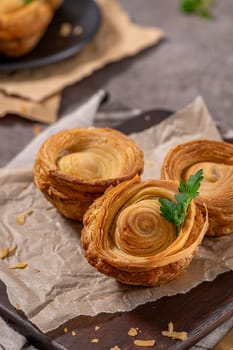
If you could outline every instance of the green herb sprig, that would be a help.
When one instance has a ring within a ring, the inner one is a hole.
[[[213,4],[215,0],[182,0],[180,3],[180,10],[188,14],[197,14],[202,17],[206,19],[210,19],[214,17],[213,16],[211,12],[211,7]]]
[[[176,225],[176,230],[178,235],[181,224],[184,222],[187,211],[192,200],[194,198],[199,194],[198,190],[200,186],[201,181],[203,178],[203,170],[201,169],[194,174],[190,176],[186,185],[182,179],[180,182],[179,189],[179,193],[175,197],[175,201],[167,200],[169,199],[160,198],[159,201],[161,205],[160,208],[160,214],[168,221]]]
[[[24,4],[29,4],[33,2],[35,0],[24,0]]]

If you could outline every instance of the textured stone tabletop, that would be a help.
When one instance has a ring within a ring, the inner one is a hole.
[[[142,25],[159,26],[165,33],[165,39],[157,46],[146,50],[135,57],[111,64],[75,85],[64,90],[60,115],[64,113],[68,108],[100,88],[106,89],[111,95],[108,105],[109,109],[117,102],[124,106],[135,107],[143,110],[160,108],[164,109],[175,110],[187,104],[198,95],[203,96],[212,115],[223,132],[233,129],[232,107],[233,103],[233,46],[232,42],[233,32],[232,20],[233,8],[233,0],[216,1],[213,11],[215,16],[213,20],[204,20],[197,16],[188,16],[180,12],[178,6],[179,0],[120,0],[121,4],[135,22]],[[32,128],[32,123],[17,118],[0,120],[0,137],[1,141],[0,158],[0,167],[4,165],[11,158],[33,137]]]
[[[176,110],[188,104],[198,95],[203,96],[208,107],[221,132],[233,139],[233,118],[232,114],[233,106],[233,27],[232,23],[233,7],[233,0],[216,1],[213,11],[215,19],[205,20],[197,16],[188,16],[180,12],[178,7],[179,1],[175,0],[119,0],[124,8],[136,23],[143,25],[160,27],[165,32],[165,38],[158,46],[148,49],[134,57],[125,59],[120,62],[111,64],[80,82],[64,90],[60,112],[60,117],[72,106],[78,104],[85,98],[101,88],[109,92],[110,98],[102,108],[104,110],[131,108],[137,108],[141,110],[160,109]],[[34,137],[33,132],[34,122],[27,121],[15,116],[9,116],[0,120],[0,166],[2,167],[14,156]],[[210,349],[224,332],[233,325],[233,318],[191,349]]]

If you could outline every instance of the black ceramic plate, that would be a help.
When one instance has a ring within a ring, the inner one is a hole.
[[[57,62],[67,58],[79,52],[91,40],[98,29],[100,22],[100,12],[94,0],[64,0],[64,2],[60,9],[58,9],[52,21],[45,34],[38,44],[32,52],[20,58],[13,59],[0,56],[0,71],[10,71],[33,68]],[[60,34],[60,28],[63,23],[70,23],[73,27],[78,26],[82,26],[82,33],[79,35],[72,34],[67,37],[62,37]]]

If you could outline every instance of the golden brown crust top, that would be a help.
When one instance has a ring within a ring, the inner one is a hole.
[[[62,211],[65,216],[80,219],[83,213],[94,199],[100,196],[109,186],[114,186],[121,182],[141,174],[143,170],[143,154],[134,141],[126,135],[118,131],[107,128],[76,128],[62,131],[47,139],[41,148],[35,161],[34,168],[35,182],[40,189],[55,206]],[[64,213],[65,206],[68,202],[72,204],[68,210]]]
[[[169,281],[177,276],[191,260],[208,227],[208,221],[196,207],[194,203],[191,204],[185,221],[177,238],[175,226],[164,219],[160,214],[160,207],[158,198],[162,197],[172,200],[177,192],[177,187],[175,183],[170,181],[151,180],[140,182],[140,178],[136,177],[132,180],[126,181],[113,188],[108,189],[103,196],[97,199],[89,208],[84,216],[83,222],[84,226],[81,235],[82,244],[88,261],[100,271],[117,279],[123,283],[141,285],[156,285]]]
[[[49,187],[52,183],[63,184],[69,186],[73,189],[79,189],[85,185],[87,191],[101,192],[111,185],[115,185],[118,183],[131,178],[137,174],[141,174],[143,170],[143,154],[134,141],[126,135],[116,130],[108,128],[78,128],[76,129],[64,130],[51,137],[45,142],[41,148],[35,163],[35,175],[39,183],[45,183],[49,180]]]
[[[233,145],[222,141],[202,140],[196,140],[177,145],[169,151],[164,160],[161,170],[161,178],[173,180],[179,183],[181,178],[186,180],[199,169],[203,169],[204,173],[204,178],[201,183],[200,194],[195,200],[198,205],[203,209],[203,201],[206,205],[209,213],[210,223],[209,235],[219,235],[233,232]]]

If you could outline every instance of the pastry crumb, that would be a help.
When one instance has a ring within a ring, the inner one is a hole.
[[[17,303],[16,302],[15,309],[19,311],[20,309],[21,311],[20,305]]]
[[[95,327],[95,331],[98,331],[100,328],[100,326],[96,325]]]
[[[68,332],[68,328],[66,326],[63,330],[66,335]]]
[[[61,24],[60,31],[60,36],[64,37],[68,37],[71,34],[72,28],[71,24],[67,22],[65,22]]]
[[[154,346],[156,342],[155,341],[154,339],[150,340],[142,340],[136,339],[138,340],[134,340],[134,345],[142,347],[150,347]]]
[[[0,260],[7,258],[9,256],[15,252],[17,248],[17,246],[15,243],[13,246],[9,248],[10,247],[4,247],[4,248],[0,250]]]
[[[172,322],[169,322],[168,326],[168,330],[167,331],[163,331],[161,332],[163,336],[165,336],[169,337],[173,339],[184,341],[188,339],[188,337],[187,332],[183,331],[180,332],[174,331],[174,326]]]
[[[74,331],[71,332],[72,336],[76,336],[76,332]]]
[[[26,219],[24,214],[21,214],[17,216],[16,219],[17,224],[22,225],[24,224]]]
[[[99,341],[99,339],[97,338],[95,338],[90,341],[93,343],[98,343]]]
[[[137,329],[135,328],[130,328],[128,332],[128,335],[132,337],[136,336],[138,333]]]
[[[41,272],[40,271],[40,269],[36,268],[34,268],[34,272],[37,273]]]
[[[9,248],[5,247],[6,248],[2,248],[0,251],[0,259],[4,259],[8,256],[9,250]]]
[[[9,249],[9,254],[7,255],[9,255],[15,252],[17,248],[17,244],[14,243]]]
[[[153,166],[154,164],[154,162],[150,160],[145,160],[145,164],[149,166]]]
[[[78,25],[74,27],[73,31],[74,35],[78,36],[82,34],[83,32],[83,28],[79,25]]]
[[[32,215],[33,211],[32,209],[28,209],[25,213],[22,213],[17,216],[16,219],[17,224],[22,225],[24,225],[28,216]]]
[[[145,121],[150,121],[151,120],[151,116],[149,115],[147,115],[144,117]]]
[[[29,265],[25,262],[20,262],[14,265],[9,266],[9,269],[23,269],[27,267]]]
[[[40,124],[34,124],[33,127],[33,134],[36,136],[41,133],[41,129],[42,131],[41,126]]]
[[[24,113],[22,114],[27,114],[29,111],[29,109],[27,105],[23,104],[21,104],[20,108],[20,112]]]

